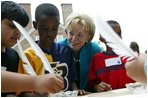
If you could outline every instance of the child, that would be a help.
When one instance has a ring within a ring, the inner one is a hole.
[[[14,2],[10,1],[2,1],[1,4],[1,68],[6,71],[16,72],[18,71],[19,61],[20,59],[18,53],[13,49],[11,47],[16,44],[17,40],[19,39],[21,34],[20,33],[13,23],[12,20],[16,21],[17,22],[22,26],[24,27],[28,24],[29,20],[29,18],[27,14],[23,8],[18,4]],[[8,95],[9,94],[15,94],[13,93],[2,93],[1,96],[4,97]],[[54,80],[54,81],[50,79],[50,81],[57,82],[61,83],[59,82],[61,81]],[[56,78],[57,79],[59,78],[55,76],[54,76],[52,76]],[[49,89],[53,89],[54,88],[53,86]],[[16,81],[17,83],[17,80]]]
[[[19,39],[21,34],[20,33],[13,23],[12,20],[16,21],[21,25],[24,27],[27,26],[28,22],[29,22],[29,18],[27,14],[23,8],[21,6],[14,2],[8,1],[2,1],[1,4],[1,64],[2,68],[6,70],[6,71],[17,72],[18,70],[19,61],[20,59],[18,53],[13,49],[11,47],[16,44],[17,40],[18,39]],[[1,97],[2,95],[3,97],[9,94],[7,93],[2,93]],[[8,93],[11,94],[15,94],[13,93]]]
[[[92,91],[102,92],[114,89],[124,88],[126,83],[129,83],[134,82],[133,80],[128,77],[127,77],[125,68],[124,63],[125,65],[126,60],[122,60],[118,55],[114,53],[110,47],[106,44],[105,40],[101,37],[100,36],[100,40],[105,43],[107,50],[101,53],[96,54],[92,59],[92,62],[90,66],[89,78],[88,82],[89,88]],[[115,32],[116,33],[121,37],[121,29],[119,23],[118,23],[115,21],[107,21],[107,22],[112,28]]]
[[[60,63],[66,63],[68,66],[68,74],[67,79],[68,77],[68,83],[69,85],[67,90],[72,90],[72,82],[76,80],[76,75],[75,68],[73,65],[73,59],[71,58],[72,53],[70,48],[66,46],[61,45],[54,42],[55,39],[57,35],[58,29],[60,22],[59,24],[60,15],[59,17],[59,12],[56,6],[53,5],[49,3],[45,3],[40,5],[36,8],[35,15],[35,20],[37,21],[33,21],[34,28],[37,30],[38,30],[39,36],[39,41],[36,42],[45,54],[49,62],[56,62],[60,61]],[[35,54],[34,50],[31,47],[27,49],[26,48],[25,53],[35,71],[37,75],[43,74],[45,73],[43,67],[44,69],[43,64],[40,58]],[[29,93],[27,94],[23,94],[23,96],[42,96],[42,94],[36,93]],[[21,65],[19,70],[21,73],[25,73],[22,67]],[[65,68],[60,67],[62,68],[58,68],[65,73],[66,70],[61,70]],[[47,96],[45,95],[43,94],[43,96]],[[67,86],[66,83],[65,86]]]

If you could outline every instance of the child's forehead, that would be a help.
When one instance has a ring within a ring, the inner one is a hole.
[[[59,24],[59,16],[53,16],[43,15],[39,18],[38,22],[48,22],[46,21],[54,22],[58,22]]]

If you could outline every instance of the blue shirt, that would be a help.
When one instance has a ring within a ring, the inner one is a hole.
[[[42,48],[43,52],[49,54],[51,54],[54,62],[59,61],[61,62],[59,63],[66,63],[68,66],[68,76],[67,77],[69,82],[69,86],[67,90],[72,90],[72,86],[71,83],[76,81],[77,80],[76,67],[74,65],[72,57],[72,52],[70,48],[66,46],[56,43],[53,43],[50,50],[46,50]],[[65,85],[67,85],[66,83]]]

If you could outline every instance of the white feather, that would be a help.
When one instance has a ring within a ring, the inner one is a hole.
[[[26,32],[26,31],[21,25],[14,21],[13,22],[16,26],[18,29],[27,40],[31,46],[34,50],[37,55],[39,56],[42,61],[45,68],[45,70],[49,71],[49,72],[54,74],[54,72],[50,64],[45,56],[45,55],[40,48],[32,39],[28,34],[28,32]]]
[[[97,25],[96,25],[98,29],[100,34],[106,41],[108,46],[112,48],[115,53],[122,57],[127,57],[136,58],[137,56],[131,49],[126,46],[125,45],[121,39],[114,31],[109,25],[98,16],[97,19]]]
[[[26,39],[34,50],[37,55],[39,56],[43,63],[45,70],[49,71],[50,73],[54,74],[54,70],[52,68],[45,55],[40,48],[32,39],[29,35],[27,31],[19,24],[17,22],[13,21],[13,22],[16,26],[18,29]],[[26,67],[30,67],[25,69],[30,73],[28,74],[35,75],[36,75],[35,72],[33,73],[34,70],[33,69],[31,66],[31,65],[28,60],[27,58],[23,53],[23,51],[19,41],[18,42],[18,46],[20,50],[21,54],[21,56],[27,65],[24,67],[28,66]],[[67,84],[65,89],[61,91],[66,91],[69,86],[69,83],[67,77],[68,74],[67,72],[64,78],[67,82],[66,81]],[[68,68],[66,63],[62,63],[57,65],[58,66],[65,66],[68,73],[68,69]]]
[[[21,41],[17,40],[17,43],[20,54],[20,56],[23,62],[25,62],[25,64],[23,64],[23,67],[25,70],[29,75],[33,75],[36,76],[36,74],[34,70],[31,65],[26,56],[23,52],[23,50],[20,44],[20,42]]]
[[[36,29],[32,28],[31,29],[27,31],[29,35]],[[22,35],[21,38],[19,40],[20,43],[25,39]],[[12,48],[14,48],[18,45],[16,43]]]

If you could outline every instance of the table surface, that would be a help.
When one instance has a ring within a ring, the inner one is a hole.
[[[130,95],[134,94],[134,93],[126,88],[122,88],[124,89],[118,89],[104,92],[98,93],[92,93],[85,96],[92,97],[97,97],[95,96],[100,97],[110,97],[117,96]]]

